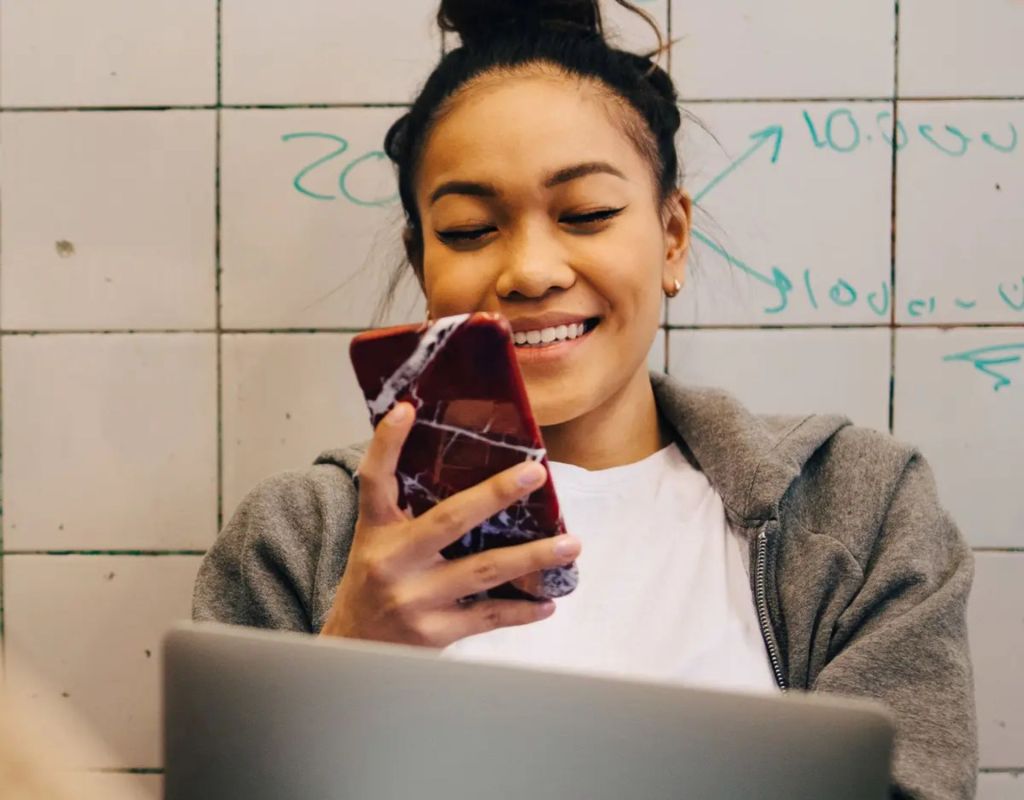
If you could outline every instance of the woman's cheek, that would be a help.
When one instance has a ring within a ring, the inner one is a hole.
[[[483,301],[486,294],[486,288],[469,274],[452,268],[445,271],[444,275],[438,275],[432,280],[427,281],[427,297],[434,316],[438,317],[478,310],[483,307]]]

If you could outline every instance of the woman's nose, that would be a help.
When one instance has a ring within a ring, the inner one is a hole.
[[[509,244],[496,285],[497,294],[501,297],[519,296],[529,298],[541,298],[553,289],[567,289],[575,283],[576,273],[569,264],[565,249],[555,236],[535,227],[522,231],[513,237]]]

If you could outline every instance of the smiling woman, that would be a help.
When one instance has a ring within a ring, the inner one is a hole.
[[[446,562],[437,551],[543,484],[548,476],[533,463],[447,498],[416,519],[399,510],[395,471],[398,454],[416,420],[415,409],[402,402],[379,424],[369,445],[325,452],[311,469],[272,477],[250,492],[203,562],[194,596],[196,618],[435,647],[449,658],[481,658],[764,692],[797,689],[870,696],[888,703],[898,723],[893,795],[918,798],[970,797],[977,759],[972,680],[964,613],[972,576],[971,552],[937,499],[930,471],[915,449],[835,416],[760,417],[723,392],[687,388],[645,366],[664,304],[685,282],[692,204],[683,187],[675,140],[681,118],[674,85],[655,60],[607,45],[596,0],[443,0],[437,18],[442,29],[459,34],[463,45],[444,56],[407,112],[390,128],[383,148],[397,169],[407,257],[434,318],[485,310],[509,318],[526,392],[543,436],[569,535],[498,548]],[[580,587],[555,603],[493,598],[463,605],[458,599],[577,560]]]

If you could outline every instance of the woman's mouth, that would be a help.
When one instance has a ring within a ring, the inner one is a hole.
[[[579,323],[549,327],[526,331],[518,331],[513,334],[513,340],[517,350],[535,350],[544,349],[575,341],[588,335],[600,322],[600,318],[594,317]]]
[[[523,368],[540,369],[547,365],[555,369],[562,369],[566,359],[572,358],[578,352],[583,352],[591,338],[591,334],[600,322],[600,318],[590,318],[581,323],[515,332],[513,336],[517,361]]]

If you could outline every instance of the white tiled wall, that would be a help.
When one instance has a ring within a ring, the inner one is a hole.
[[[369,325],[376,299],[384,290],[389,272],[405,255],[395,232],[402,220],[394,201],[398,189],[389,162],[379,151],[388,128],[405,110],[400,108],[344,109],[233,109],[222,112],[221,145],[221,204],[222,326],[231,329],[332,328]],[[415,280],[407,278],[389,323],[422,318],[423,300]]]
[[[8,552],[48,550],[141,550],[206,548],[216,535],[217,469],[216,335],[176,333],[172,334],[84,334],[3,336],[4,549]]]
[[[143,796],[159,797],[158,642],[169,622],[188,616],[192,581],[202,553],[244,493],[267,474],[308,464],[319,451],[364,438],[370,432],[346,353],[352,334],[370,324],[388,269],[402,258],[394,178],[381,154],[382,137],[437,60],[442,42],[430,22],[437,0],[361,4],[316,0],[93,0],[0,4],[0,379],[2,383],[2,616],[8,688],[33,701],[26,665],[54,686],[52,699],[78,711],[107,741],[114,755],[87,761],[98,789],[128,786]],[[1019,39],[1024,13],[1008,4],[937,0],[876,0],[854,5],[793,0],[772,4],[638,0],[676,40],[669,70],[714,138],[689,125],[680,141],[689,190],[702,198],[695,252],[701,257],[651,349],[650,365],[689,381],[724,386],[759,411],[836,411],[919,444],[934,468],[942,496],[979,554],[970,612],[981,742],[983,800],[1024,799],[1024,715],[1018,677],[1024,646],[1024,520],[1019,485],[1024,375],[1012,356],[1024,349],[1024,280],[1019,271],[1022,149],[1009,147],[1024,129]],[[602,2],[624,43],[653,48],[652,34],[613,2]],[[418,319],[424,306],[415,282],[406,281],[387,321]],[[975,363],[945,357],[996,346],[1005,385]],[[890,148],[895,113],[900,120],[895,192]],[[890,284],[893,199],[896,205],[896,287]],[[892,319],[917,326],[894,332]]]
[[[917,443],[933,465],[940,492],[974,546],[994,548],[1019,548],[1024,538],[1024,505],[1013,500],[1019,493],[1024,466],[1024,449],[1018,437],[1022,405],[1016,382],[996,390],[997,380],[960,359],[948,360],[953,355],[989,351],[993,360],[1013,357],[1014,349],[1002,349],[1024,339],[1021,329],[993,328],[924,329],[906,328],[897,332],[895,343],[895,375],[894,432],[903,439]],[[994,365],[990,369],[1003,369],[1009,377],[1013,361]]]
[[[880,328],[809,330],[794,329],[698,330],[672,330],[669,335],[669,373],[689,383],[722,388],[731,392],[757,413],[834,413],[846,415],[857,424],[887,431],[889,410],[888,386],[891,369],[889,332]]]
[[[1024,750],[1024,693],[1020,692],[1019,666],[1024,660],[1024,605],[1019,600],[1024,581],[1024,561],[1019,553],[984,552],[977,555],[975,584],[970,602],[969,627],[975,669],[977,674],[977,700],[980,753],[982,766],[1019,766],[1020,757]]]
[[[895,16],[892,0],[866,0],[857,4],[836,2],[820,3],[813,0],[777,0],[771,4],[750,0],[733,0],[729,2],[672,2],[671,9],[673,37],[685,37],[673,53],[673,77],[684,98],[732,98],[885,97],[893,94],[893,43]]]
[[[76,330],[212,328],[215,321],[215,111],[163,111],[6,113],[3,118],[0,199],[2,206],[2,317],[5,330]]]
[[[1024,16],[1015,2],[987,2],[980,5],[962,0],[901,0],[900,11],[902,20],[899,55],[901,92],[906,96],[949,97],[977,96],[981,97],[1020,96],[1024,87],[1018,46],[1024,37]]]
[[[7,689],[16,697],[29,690],[36,674],[77,710],[112,750],[112,763],[77,763],[84,768],[149,768],[160,765],[160,737],[158,729],[161,637],[168,624],[189,617],[191,587],[199,564],[200,556],[38,555],[6,555],[4,561],[5,645],[16,657],[5,675]]]
[[[1024,301],[1024,283],[1019,256],[1024,246],[1024,228],[1018,224],[1024,200],[1024,162],[1017,148],[1008,149],[1024,131],[1024,103],[989,100],[962,102],[915,102],[902,104],[900,124],[920,138],[923,128],[941,147],[907,145],[900,153],[897,167],[901,176],[896,199],[901,232],[897,240],[897,261],[903,266],[900,283],[905,296],[929,300],[940,292],[949,292],[970,308],[946,304],[915,317],[905,304],[899,308],[897,320],[904,323],[1020,323]],[[960,137],[968,137],[966,147]]]
[[[216,99],[216,4],[207,0],[91,0],[87,4],[73,0],[48,0],[44,2],[4,2],[0,39],[0,95],[6,107],[160,106],[210,104]]]
[[[433,20],[438,4],[432,0],[402,0],[400,11],[391,3],[363,3],[356,10],[350,3],[330,3],[319,0],[291,0],[287,2],[262,2],[256,14],[251,0],[222,0],[222,99],[227,104],[405,103],[436,61],[440,46],[440,35]]]
[[[349,360],[348,349],[352,335],[321,333],[313,334],[225,334],[222,345],[224,482],[223,489],[225,509],[232,509],[259,480],[281,470],[307,466],[323,450],[369,439],[371,430],[365,404]]]
[[[992,774],[981,774],[978,781],[977,792],[977,800],[1024,800],[1024,774],[1017,772],[1001,772]]]

